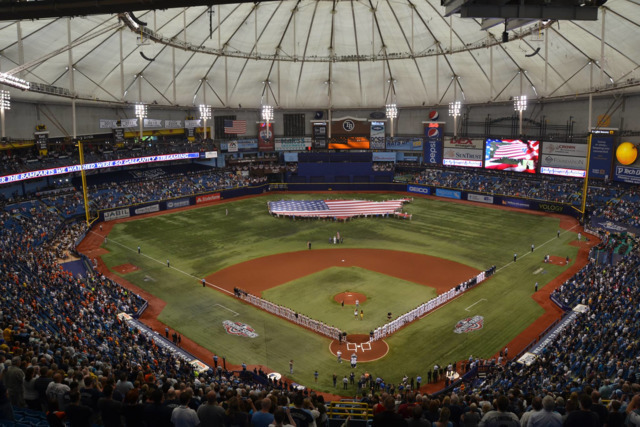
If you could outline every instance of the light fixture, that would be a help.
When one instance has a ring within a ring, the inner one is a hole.
[[[142,103],[138,103],[136,104],[135,105],[135,114],[136,116],[139,120],[139,143],[142,143],[143,137],[143,121],[147,116],[147,105],[146,105]]]
[[[514,97],[514,110],[517,111],[521,112],[526,110],[527,106],[527,99],[526,95],[520,95],[522,96],[518,96]]]
[[[27,81],[6,73],[0,72],[0,84],[4,84],[20,89],[25,90],[29,90],[31,84]]]
[[[0,90],[0,109],[5,110],[10,110],[10,91]]]
[[[135,114],[138,118],[142,119],[147,117],[147,105],[141,103],[137,103],[136,105],[135,103]]]
[[[394,119],[398,117],[398,112],[397,105],[395,104],[387,104],[386,107],[386,117],[390,119]]]
[[[202,104],[200,106],[199,104],[200,118],[207,120],[211,118],[212,111],[211,106]]]
[[[518,96],[514,97],[514,110],[519,112],[519,134],[521,137],[523,133],[522,131],[523,111],[525,111],[527,107],[527,99],[526,95],[520,95],[522,96]]]
[[[211,118],[212,114],[212,110],[210,105],[200,104],[202,105],[199,105],[200,116],[203,121],[204,136],[204,140],[208,139],[207,138],[207,120]]]
[[[267,105],[263,105],[262,108],[262,119],[267,122],[275,120],[274,119],[274,111],[273,106]]]
[[[453,117],[457,117],[460,116],[461,106],[461,102],[459,101],[454,101],[456,102],[451,102],[449,105],[449,115]]]
[[[457,119],[460,115],[461,109],[461,102],[459,101],[454,101],[449,104],[449,115],[453,117],[454,119],[454,138],[457,138]]]

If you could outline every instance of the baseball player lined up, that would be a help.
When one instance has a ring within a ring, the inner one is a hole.
[[[350,362],[352,368],[356,368],[357,364],[357,355],[354,353],[351,355]]]

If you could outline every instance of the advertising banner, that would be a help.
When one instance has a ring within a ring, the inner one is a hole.
[[[467,200],[477,202],[491,204],[493,204],[494,200],[493,196],[469,193],[468,195],[467,193]]]
[[[191,201],[187,198],[184,198],[180,199],[170,200],[166,202],[167,209],[171,209],[189,206]]]
[[[454,199],[461,199],[461,191],[445,189],[437,188],[435,194],[436,196]]]
[[[117,144],[121,144],[125,142],[124,129],[125,128],[116,128],[114,129],[113,130],[113,134],[114,142]]]
[[[104,221],[110,221],[125,218],[129,218],[130,214],[129,208],[120,208],[122,209],[118,209],[110,211],[104,213]]]
[[[634,184],[640,184],[640,156],[638,156],[638,144],[630,142],[622,142],[617,145],[615,153],[614,174],[614,180]]]
[[[484,139],[456,138],[452,138],[450,139],[445,139],[443,142],[443,146],[446,151],[447,148],[456,149],[461,149],[478,150],[482,151],[484,147]]]
[[[208,203],[209,202],[220,200],[221,196],[220,193],[216,193],[212,194],[199,196],[196,197],[196,204]]]
[[[502,201],[502,205],[516,208],[525,209],[531,209],[531,206],[529,202],[524,200],[508,198],[504,198]]]
[[[434,122],[425,124],[425,135],[426,139],[424,143],[424,163],[433,164],[442,164],[442,146],[444,130],[442,124]]]
[[[267,152],[274,151],[274,140],[273,123],[269,123],[268,130],[265,122],[258,123],[258,151]]]
[[[325,149],[327,145],[327,122],[312,122],[313,136],[313,147],[319,149]]]
[[[587,154],[587,144],[582,144],[562,142],[554,142],[544,141],[542,144],[542,154],[546,154],[560,156],[569,156],[586,158]]]
[[[611,177],[611,167],[613,159],[613,136],[608,136],[592,135],[589,171],[589,176],[596,178],[607,178]]]
[[[162,120],[158,119],[155,119],[145,118],[143,122],[144,127],[147,128],[162,128],[163,126]]]
[[[275,138],[275,151],[303,151],[307,150],[311,147],[312,143],[310,138],[304,137],[306,138]]]
[[[408,185],[407,188],[407,192],[429,195],[432,193],[430,189],[431,188],[414,185]]]
[[[478,168],[482,167],[483,154],[483,150],[481,149],[456,148],[445,145],[443,152],[443,164],[446,166],[451,166],[474,167]]]
[[[582,170],[586,170],[586,156],[584,157],[553,155],[547,154],[542,156],[541,161],[541,165],[553,168],[562,168]]]
[[[237,152],[256,151],[258,147],[257,139],[248,139],[246,140],[242,140],[223,142],[220,143],[220,147],[222,151],[233,152]]]
[[[395,137],[393,138],[388,138],[386,142],[386,150],[409,151],[423,151],[423,138],[411,138]]]
[[[373,152],[372,155],[372,161],[377,162],[395,162],[396,160],[396,153],[392,152]]]
[[[372,149],[385,150],[385,122],[379,121],[372,121],[370,129],[371,129],[370,134],[370,148]]]
[[[159,204],[153,204],[155,205],[151,205],[139,208],[135,208],[134,213],[136,215],[159,212],[160,208]]]
[[[45,132],[35,132],[34,134],[36,145],[37,146],[39,150],[48,150],[49,132],[47,131]]]
[[[164,123],[164,127],[167,129],[178,129],[183,128],[183,125],[181,120],[165,120]]]

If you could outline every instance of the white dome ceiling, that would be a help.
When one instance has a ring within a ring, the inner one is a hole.
[[[403,107],[444,104],[456,100],[471,103],[505,101],[520,93],[536,99],[580,94],[606,86],[635,86],[640,78],[640,26],[640,5],[631,0],[609,0],[599,11],[599,21],[531,22],[510,32],[510,41],[501,44],[503,24],[484,30],[481,19],[446,17],[439,1],[427,0],[414,3],[406,0],[364,1],[301,0],[204,6],[135,13],[135,17],[107,15],[14,22],[0,21],[0,71],[13,72],[22,65],[23,71],[17,75],[33,83],[41,83],[40,92],[23,92],[12,88],[13,99],[52,101],[43,91],[73,92],[81,99],[132,103],[139,102],[187,106],[204,103],[219,107],[257,107],[268,98],[268,103],[284,108],[377,108],[392,101]],[[70,38],[75,71],[72,88],[68,72]],[[146,22],[141,43],[141,32],[133,30],[136,20]]]

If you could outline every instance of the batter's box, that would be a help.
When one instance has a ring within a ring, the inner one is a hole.
[[[353,351],[357,353],[359,349],[363,352],[372,350],[371,344],[370,342],[366,342],[359,344],[347,342],[347,350],[349,351]]]

